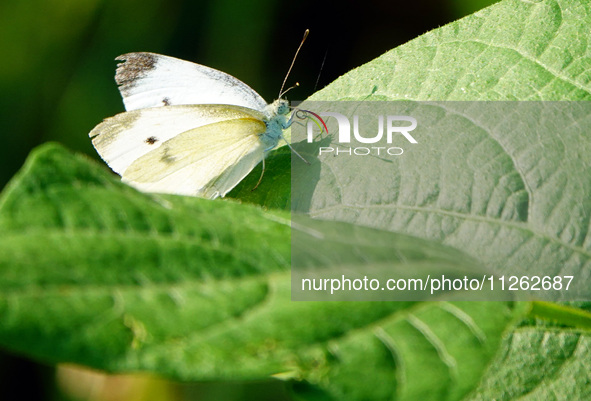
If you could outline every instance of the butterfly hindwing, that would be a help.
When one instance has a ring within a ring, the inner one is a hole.
[[[115,172],[122,175],[133,162],[144,155],[158,148],[169,140],[182,133],[202,126],[228,120],[250,118],[261,120],[264,116],[256,111],[239,106],[199,105],[182,105],[166,107],[143,109],[122,113],[107,119],[93,129],[89,135],[92,139],[93,144],[100,155]]]
[[[115,59],[124,62],[117,65],[116,80],[127,111],[145,108],[174,105],[191,104],[225,104],[241,106],[261,111],[267,106],[265,100],[246,84],[234,77],[221,71],[194,63],[167,56],[144,52],[123,54]]]
[[[184,132],[165,142],[158,148],[135,160],[122,174],[122,180],[145,192],[172,193],[210,198],[223,196],[242,180],[264,157],[264,147],[258,136],[265,132],[266,126],[261,120],[246,117],[241,119],[226,120],[206,125]]]

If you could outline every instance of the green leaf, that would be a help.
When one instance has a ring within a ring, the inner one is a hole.
[[[404,302],[382,303],[294,302],[290,300],[290,238],[289,215],[284,212],[264,213],[260,208],[231,202],[182,197],[140,194],[85,158],[72,155],[57,145],[47,145],[34,152],[18,177],[14,179],[0,201],[0,317],[0,345],[51,362],[73,362],[111,371],[147,370],[183,380],[257,379],[275,375],[303,379],[340,397],[386,399],[395,391],[408,399],[418,394],[432,400],[445,393],[454,400],[474,387],[490,359],[495,355],[503,333],[524,310],[509,303],[424,303]],[[348,249],[351,255],[362,254],[368,263],[390,261],[409,267],[417,261],[437,266],[452,259],[461,264],[464,257],[456,251],[428,241],[405,239],[402,235],[357,227],[359,237],[379,238],[367,246],[353,247],[348,243],[339,244],[339,233],[345,223],[315,222],[314,231],[329,235],[343,253]],[[351,386],[360,364],[367,367],[367,381],[363,386]]]
[[[322,159],[320,177],[309,203],[311,215],[316,218],[338,220],[438,241],[464,251],[477,258],[486,266],[499,273],[574,275],[576,283],[586,289],[584,280],[591,270],[591,168],[589,162],[591,143],[587,102],[560,104],[573,112],[578,124],[555,127],[541,115],[533,114],[527,102],[496,102],[498,109],[482,108],[492,113],[476,116],[468,103],[433,103],[437,118],[455,118],[458,130],[444,130],[420,142],[419,149],[404,155],[388,166],[376,158],[373,164],[363,162],[365,170],[346,158],[328,157]],[[587,2],[568,0],[531,2],[507,0],[416,39],[347,74],[314,96],[313,100],[387,100],[402,99],[425,100],[583,100],[591,98],[591,58],[585,49],[591,35],[586,27],[591,23],[591,11]],[[377,171],[397,179],[380,181],[380,187],[368,180],[350,178],[360,176],[365,178]],[[504,119],[522,123],[527,127],[516,134],[501,123]]]
[[[517,100],[589,100],[591,96],[591,57],[587,51],[590,38],[591,11],[589,1],[571,0],[505,0],[419,37],[344,75],[324,89],[313,95],[310,100]]]
[[[591,399],[590,373],[591,369],[591,339],[588,333],[571,330],[546,330],[534,327],[523,327],[513,332],[504,340],[503,351],[489,368],[489,373],[475,392],[467,399],[471,401],[503,400],[508,401],[515,400],[526,401],[549,400],[586,400]]]
[[[402,166],[398,171],[404,184],[394,189],[400,193],[396,203],[384,205],[355,204],[356,209],[342,203],[331,210],[313,209],[313,215],[411,234],[419,237],[438,240],[472,254],[488,265],[509,271],[516,267],[538,269],[541,260],[546,270],[575,272],[583,284],[589,277],[591,251],[589,217],[591,213],[591,174],[589,160],[591,142],[586,132],[572,137],[563,132],[556,136],[547,132],[540,132],[540,138],[504,138],[497,132],[487,132],[480,140],[501,159],[494,170],[480,176],[508,188],[512,186],[501,177],[511,177],[521,184],[506,193],[505,201],[526,188],[526,214],[520,213],[521,208],[514,204],[514,214],[491,216],[471,208],[474,197],[460,198],[465,189],[483,199],[490,199],[491,195],[475,169],[465,164],[467,157],[478,157],[469,146],[462,151],[443,156],[434,146],[423,150],[424,159],[416,158],[409,164],[422,167],[419,175],[413,176],[411,165]],[[522,1],[506,0],[470,16],[424,35],[345,75],[310,99],[319,100],[589,100],[591,92],[591,60],[587,48],[591,33],[588,28],[591,18],[589,3],[572,0]],[[520,330],[506,340],[501,358],[491,368],[473,399],[554,399],[587,400],[589,379],[586,349],[590,337],[588,331],[576,333],[562,327],[547,331],[547,327],[529,327],[526,337]],[[457,176],[444,181],[439,179],[439,172],[450,173],[456,163],[472,178]],[[563,367],[566,338],[575,341],[573,355]],[[334,160],[328,160],[336,176],[352,173]],[[570,325],[579,320],[575,313],[567,317],[557,313],[556,320]],[[424,195],[425,202],[406,194]],[[433,159],[447,162],[447,166],[433,163]],[[479,163],[484,163],[488,156],[480,154]],[[519,339],[521,346],[514,346],[513,339]],[[379,210],[379,219],[370,210]],[[530,151],[519,153],[518,146]]]
[[[294,189],[295,194],[310,193],[309,212],[313,218],[342,221],[392,232],[399,232],[444,243],[470,254],[494,273],[506,275],[506,286],[510,286],[509,275],[560,278],[559,291],[539,291],[531,295],[545,300],[574,299],[587,299],[591,294],[589,287],[582,279],[589,276],[591,265],[591,228],[589,221],[591,206],[591,169],[588,156],[591,152],[591,137],[587,135],[591,128],[591,108],[589,102],[496,102],[492,103],[460,102],[413,104],[413,115],[430,127],[418,133],[419,143],[397,158],[322,155],[319,160],[320,172],[318,181]],[[381,106],[371,102],[371,111]]]

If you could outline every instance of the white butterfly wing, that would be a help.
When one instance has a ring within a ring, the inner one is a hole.
[[[204,105],[182,105],[159,108],[151,108],[122,113],[107,119],[90,132],[94,147],[114,171],[121,175],[122,179],[142,191],[168,193],[214,198],[225,195],[261,161],[264,155],[264,145],[260,137],[266,130],[262,114],[254,110],[236,106]]]
[[[125,61],[118,65],[115,77],[127,111],[160,106],[196,104],[224,104],[240,106],[261,111],[268,105],[263,98],[246,84],[234,77],[221,71],[201,65],[171,57],[152,53],[140,52],[124,54],[115,59]]]
[[[222,121],[196,128],[180,134],[164,143],[158,148],[137,159],[122,173],[122,180],[144,192],[154,192],[205,197],[213,199],[219,196],[224,196],[242,180],[264,157],[264,146],[258,136],[265,132],[266,126],[261,120],[249,118]]]
[[[95,148],[100,155],[115,172],[122,175],[133,162],[148,153],[160,147],[164,143],[176,136],[192,129],[222,121],[247,118],[262,119],[264,115],[253,110],[236,106],[202,105],[181,105],[175,106],[143,109],[122,113],[106,119],[89,133]]]

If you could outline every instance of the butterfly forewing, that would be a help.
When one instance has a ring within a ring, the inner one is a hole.
[[[191,104],[225,104],[241,106],[261,111],[268,105],[263,98],[247,85],[233,76],[212,68],[167,56],[151,53],[142,52],[120,55],[116,60],[125,61],[117,66],[116,79],[127,111],[145,108],[174,105]]]

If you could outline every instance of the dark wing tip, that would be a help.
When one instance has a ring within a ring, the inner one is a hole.
[[[131,87],[136,80],[146,75],[146,73],[153,69],[156,65],[157,59],[156,55],[152,53],[142,52],[135,53],[126,53],[115,58],[115,60],[124,62],[118,64],[116,71],[115,79],[118,85],[124,89]]]

